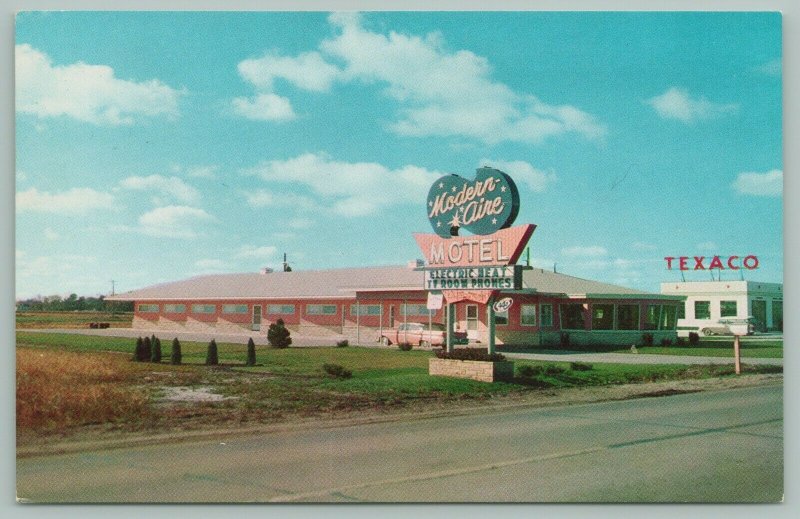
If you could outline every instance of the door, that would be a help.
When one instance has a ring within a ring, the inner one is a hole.
[[[395,306],[390,304],[389,309],[389,327],[393,329],[395,326]]]
[[[754,323],[755,331],[761,332],[765,332],[767,329],[767,323],[766,300],[752,300],[752,315],[754,318]]]
[[[466,305],[466,323],[467,333],[468,339],[473,340],[478,340],[478,305]]]
[[[252,330],[256,331],[260,331],[261,324],[262,310],[262,305],[254,305],[252,315]]]

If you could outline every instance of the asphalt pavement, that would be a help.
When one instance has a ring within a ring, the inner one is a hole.
[[[17,465],[17,496],[25,502],[565,502],[779,502],[783,495],[783,412],[782,385],[776,385],[559,407],[475,412],[468,415],[416,419],[352,426],[304,429],[184,444],[156,444],[152,446],[20,459]]]

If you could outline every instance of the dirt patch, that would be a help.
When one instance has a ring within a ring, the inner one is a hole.
[[[238,397],[225,396],[213,392],[213,388],[209,386],[191,387],[181,386],[175,387],[166,387],[162,388],[164,393],[157,400],[157,402],[166,403],[183,402],[194,403],[201,402],[217,402],[230,399],[235,399]]]

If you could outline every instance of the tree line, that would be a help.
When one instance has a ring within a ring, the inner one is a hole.
[[[46,296],[40,296],[16,301],[16,308],[18,312],[54,312],[63,311],[130,312],[134,309],[133,302],[105,301],[105,296],[101,295],[96,297],[90,296],[79,296],[74,293],[65,298],[58,295]]]

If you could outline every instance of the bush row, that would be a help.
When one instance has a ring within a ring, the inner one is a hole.
[[[136,340],[134,354],[132,360],[139,362],[147,362],[160,363],[162,360],[161,340],[154,335],[150,337],[138,337]],[[213,338],[208,345],[205,363],[207,365],[219,365],[218,348],[216,342]],[[170,358],[170,363],[174,365],[180,365],[182,362],[182,355],[180,342],[177,337],[173,339]],[[256,366],[256,353],[255,344],[252,338],[250,338],[247,345],[246,361],[245,366]]]

